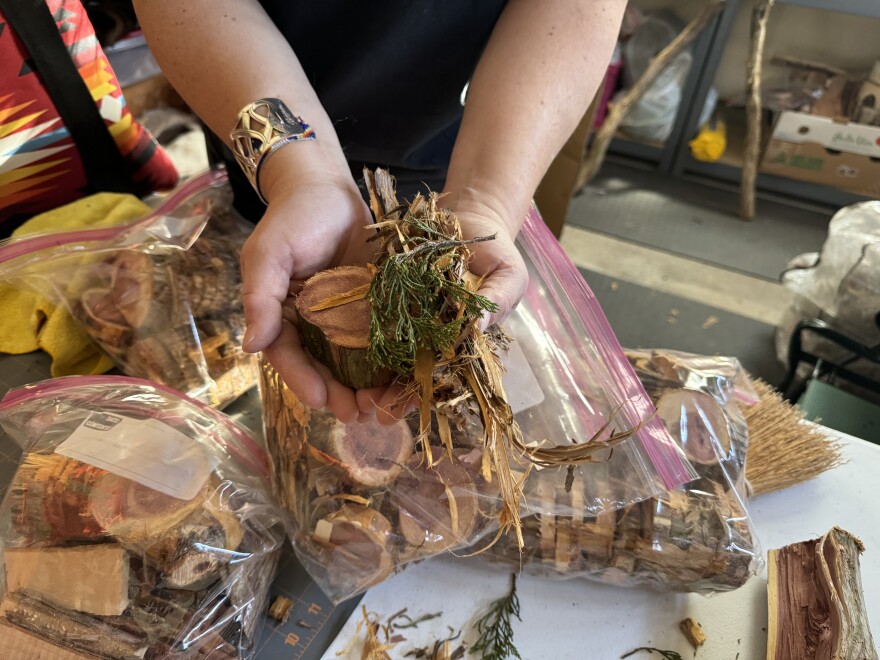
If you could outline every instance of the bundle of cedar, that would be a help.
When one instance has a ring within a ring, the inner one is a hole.
[[[14,477],[5,502],[8,524],[0,553],[5,569],[5,593],[0,601],[0,629],[7,658],[240,658],[253,647],[258,619],[251,612],[267,594],[277,561],[280,538],[273,538],[254,520],[247,520],[229,505],[235,487],[213,475],[191,501],[169,496],[125,478],[59,454],[27,453]]]
[[[293,542],[311,574],[332,598],[347,597],[385,578],[398,565],[474,542],[497,527],[521,545],[520,524],[525,479],[532,465],[575,467],[631,435],[631,431],[610,432],[610,420],[592,437],[526,444],[504,392],[502,359],[511,339],[499,328],[480,329],[481,315],[496,306],[478,293],[482,281],[468,270],[472,245],[494,237],[465,238],[455,214],[441,205],[441,196],[433,192],[403,204],[397,200],[392,177],[382,170],[364,172],[376,223],[374,227],[375,258],[369,265],[341,267],[315,274],[286,306],[285,317],[297,323],[306,349],[343,383],[354,388],[382,387],[394,380],[398,405],[417,401],[418,415],[389,428],[373,423],[344,426],[328,415],[303,406],[269,365],[264,365],[261,386],[267,444],[273,460],[275,487],[293,516],[297,532]]]

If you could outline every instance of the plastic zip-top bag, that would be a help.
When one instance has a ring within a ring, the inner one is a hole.
[[[87,329],[88,334],[125,374],[161,383],[218,407],[227,404],[257,383],[256,360],[240,349],[245,329],[238,258],[250,228],[231,211],[231,195],[224,172],[207,172],[193,179],[168,196],[149,216],[132,223],[113,227],[33,235],[0,243],[0,282],[31,288],[66,310]]]
[[[62,647],[81,657],[109,659],[154,658],[251,658],[284,538],[283,512],[271,501],[266,453],[244,429],[208,406],[165,387],[122,376],[75,376],[45,381],[10,391],[0,404],[0,428],[22,448],[22,456],[0,510],[0,632],[7,657],[60,657]]]
[[[483,542],[488,545],[496,532],[502,503],[496,479],[487,479],[483,469],[484,429],[477,413],[447,431],[452,445],[444,445],[436,418],[426,439],[421,441],[417,416],[384,428],[374,422],[343,425],[326,412],[308,409],[284,384],[270,365],[264,363],[261,383],[266,439],[272,459],[275,491],[292,516],[294,548],[306,568],[330,598],[339,601],[387,578],[407,562]],[[549,481],[563,488],[571,478],[582,484],[582,507],[594,515],[615,510],[680,486],[696,475],[654,412],[651,401],[638,381],[591,291],[535,210],[531,210],[517,243],[529,267],[530,285],[522,301],[503,326],[513,340],[505,359],[504,387],[527,446],[563,446],[607,441],[615,431],[635,429],[630,437],[598,451],[594,463],[531,469],[529,460],[512,449],[509,454],[515,477],[523,481],[522,517],[541,511],[565,516],[572,506],[562,501],[548,503],[538,495],[539,484]]]
[[[732,590],[742,586],[762,566],[761,551],[747,511],[745,469],[748,429],[737,404],[752,405],[758,398],[736,359],[657,350],[626,353],[658,409],[658,418],[681,447],[700,477],[678,488],[639,503],[595,515],[583,497],[588,484],[578,476],[564,486],[539,477],[537,492],[545,511],[561,501],[569,505],[567,513],[542,513],[524,521],[525,548],[522,553],[510,539],[501,540],[486,556],[521,567],[528,572],[559,578],[580,577],[621,586],[647,586],[662,590],[709,593]]]

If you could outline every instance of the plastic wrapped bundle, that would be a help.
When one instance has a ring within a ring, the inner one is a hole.
[[[696,469],[699,478],[658,497],[594,516],[584,500],[585,481],[575,474],[562,486],[541,474],[537,480],[543,511],[565,502],[574,514],[540,514],[524,520],[525,549],[522,555],[510,539],[501,539],[489,552],[488,557],[521,566],[528,572],[563,578],[581,577],[622,586],[648,586],[663,590],[710,593],[735,589],[743,585],[761,567],[761,552],[746,509],[745,464],[748,430],[735,402],[754,403],[758,399],[736,359],[683,354],[671,351],[629,352],[628,356],[657,407],[659,418]],[[608,465],[602,483],[614,482],[614,466]]]
[[[284,536],[281,511],[270,500],[266,454],[244,430],[206,405],[167,389],[128,377],[63,377],[10,391],[0,404],[0,427],[22,447],[23,454],[0,510],[0,558],[4,569],[0,592],[0,628],[8,658],[251,658]]]
[[[245,321],[242,306],[238,257],[249,229],[231,210],[231,192],[225,184],[225,174],[212,172],[197,177],[171,195],[148,217],[124,226],[31,236],[0,244],[0,279],[34,288],[57,304],[64,305],[123,372],[172,387],[215,406],[224,406],[257,383],[256,360],[241,350]]]
[[[466,394],[439,415],[432,414],[430,428],[422,435],[418,417],[385,428],[373,423],[343,425],[326,413],[306,408],[286,386],[269,364],[263,364],[261,390],[267,446],[272,457],[275,490],[292,517],[294,549],[309,572],[331,599],[340,600],[378,583],[409,562],[481,542],[490,543],[498,529],[502,501],[496,476],[485,459],[485,431],[475,396]],[[652,418],[652,405],[634,374],[588,287],[535,212],[528,217],[518,244],[530,270],[530,285],[523,300],[504,325],[512,340],[505,359],[504,389],[527,446],[571,447],[597,442],[596,462],[535,470],[527,457],[509,450],[509,462],[523,487],[522,516],[547,508],[547,514],[571,515],[570,503],[541,500],[539,487],[548,481],[562,489],[572,474],[584,485],[582,511],[602,515],[681,485],[696,476],[660,421]],[[625,438],[611,442],[613,429],[634,431]]]

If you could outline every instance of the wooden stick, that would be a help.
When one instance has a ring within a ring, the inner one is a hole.
[[[603,163],[608,147],[620,124],[631,108],[669,63],[673,59],[687,46],[706,25],[724,6],[726,0],[713,0],[706,4],[698,14],[687,25],[677,37],[655,56],[643,74],[623,96],[620,100],[614,103],[595,137],[586,162],[580,173],[574,189],[579,190],[595,176]]]
[[[759,0],[753,9],[750,36],[750,54],[747,67],[746,148],[742,171],[741,188],[741,207],[740,214],[743,219],[752,220],[755,213],[755,186],[761,142],[761,70],[768,19],[775,0]]]

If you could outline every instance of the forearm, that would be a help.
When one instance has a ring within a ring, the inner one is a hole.
[[[269,159],[260,181],[270,200],[272,188],[282,176],[291,177],[326,169],[328,175],[347,172],[347,167],[332,124],[307,78],[293,50],[258,3],[253,0],[187,0],[180,2],[165,0],[134,0],[134,6],[150,46],[168,79],[188,104],[214,132],[229,144],[229,135],[241,108],[260,98],[273,97],[281,99],[315,129],[318,140],[296,144],[296,149],[281,149]]]
[[[500,17],[472,78],[462,124],[453,153],[446,184],[454,207],[474,209],[483,206],[487,213],[501,218],[513,235],[518,231],[533,195],[545,172],[586,111],[605,73],[626,4],[624,0],[511,0]]]

